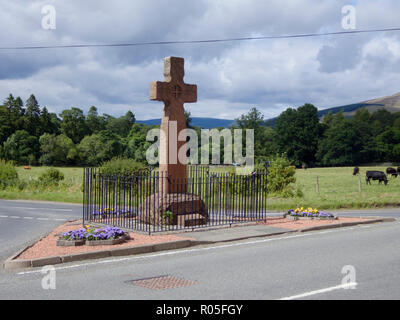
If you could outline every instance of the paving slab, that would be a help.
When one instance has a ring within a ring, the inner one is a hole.
[[[247,239],[248,238],[261,237],[281,234],[294,231],[290,229],[269,226],[261,225],[251,225],[249,226],[243,226],[220,229],[210,230],[199,230],[192,232],[185,232],[183,235],[187,237],[194,238],[195,242],[207,244],[208,243],[224,242]]]

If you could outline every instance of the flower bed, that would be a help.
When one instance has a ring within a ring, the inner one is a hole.
[[[115,227],[107,226],[103,228],[99,228],[97,229],[86,226],[86,228],[82,228],[75,230],[71,230],[62,234],[62,235],[57,241],[57,246],[76,246],[85,244],[90,246],[97,245],[111,245],[118,244],[122,243],[127,240],[130,239],[129,235],[119,228]]]
[[[306,219],[338,219],[332,214],[327,212],[319,211],[318,209],[309,207],[310,208],[304,209],[302,206],[301,208],[297,208],[293,210],[289,210],[285,217],[288,217],[296,220],[301,218]]]
[[[57,239],[57,246],[81,246],[85,244],[85,239],[79,240],[72,239],[68,240],[62,238],[58,238],[60,239]]]

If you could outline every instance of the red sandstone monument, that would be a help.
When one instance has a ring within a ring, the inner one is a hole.
[[[165,82],[152,82],[150,86],[150,99],[164,102],[164,107],[160,130],[159,167],[159,192],[148,197],[144,202],[139,209],[139,218],[142,222],[160,225],[165,223],[163,214],[168,211],[173,213],[173,221],[169,222],[174,225],[180,225],[189,226],[207,223],[208,218],[208,213],[204,203],[197,195],[187,193],[187,185],[186,156],[183,162],[178,158],[178,152],[182,154],[186,155],[185,146],[186,140],[178,141],[178,137],[182,130],[185,137],[186,121],[183,104],[186,103],[192,103],[197,101],[197,85],[184,84],[184,59],[176,57],[168,57],[164,59],[164,72]]]
[[[183,79],[184,75],[184,58],[170,57],[165,58],[164,72],[165,82],[152,82],[150,86],[150,100],[164,101],[164,107],[160,129],[164,134],[160,134],[159,163],[159,171],[163,173],[167,173],[169,178],[175,180],[174,184],[163,179],[163,186],[160,186],[160,190],[167,193],[180,192],[178,193],[186,192],[186,186],[180,186],[176,185],[177,180],[186,179],[186,164],[180,163],[178,156],[178,151],[185,147],[185,141],[178,141],[177,135],[186,129],[186,121],[184,111],[183,103],[192,103],[197,101],[197,86],[184,83]]]

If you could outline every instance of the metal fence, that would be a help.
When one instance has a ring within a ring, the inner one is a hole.
[[[131,176],[105,175],[100,169],[92,168],[85,168],[83,178],[83,221],[87,222],[117,226],[123,228],[149,233],[156,232],[206,227],[261,220],[265,218],[267,199],[267,176],[265,171],[259,171],[246,175],[238,175],[227,173],[213,173],[206,167],[188,167],[187,178],[174,180],[168,177],[162,172],[139,172]],[[176,193],[167,193],[162,190],[164,179],[175,186]]]

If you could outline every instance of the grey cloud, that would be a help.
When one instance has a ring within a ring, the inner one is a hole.
[[[194,116],[237,117],[254,105],[260,108],[268,117],[276,115],[287,107],[295,107],[309,102],[326,107],[355,102],[396,92],[400,69],[399,60],[393,48],[385,47],[382,38],[388,38],[389,44],[395,48],[400,42],[396,34],[380,34],[331,39],[323,38],[268,41],[256,41],[191,45],[144,46],[121,48],[59,49],[21,52],[0,52],[2,63],[0,70],[0,98],[12,93],[26,99],[32,92],[38,97],[39,103],[56,112],[72,106],[80,107],[87,111],[91,105],[96,105],[101,113],[122,114],[133,107],[138,120],[160,116],[162,104],[148,101],[149,82],[163,79],[163,58],[170,55],[186,57],[186,82],[199,84],[199,102],[188,106]],[[155,1],[92,0],[78,1],[31,1],[0,2],[0,37],[2,46],[34,44],[117,43],[200,39],[287,34],[340,30],[341,8],[349,0],[257,1],[206,0],[198,1]],[[400,4],[393,0],[379,0],[373,3],[359,1],[357,8],[359,28],[396,25]],[[54,4],[57,11],[57,30],[43,31],[40,26],[40,9],[43,4]]]
[[[343,38],[335,41],[335,39],[332,44],[325,45],[321,48],[318,54],[317,59],[320,64],[320,71],[328,73],[344,71],[354,69],[360,61],[361,51],[362,47],[367,41],[365,35],[362,40],[361,37],[357,37],[352,36],[349,38]]]

